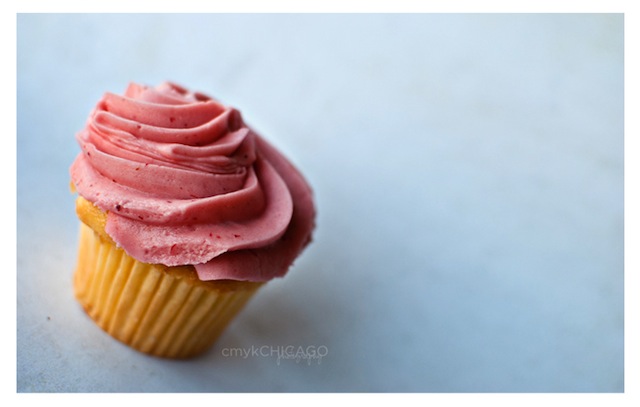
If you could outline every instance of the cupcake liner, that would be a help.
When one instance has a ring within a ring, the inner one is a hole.
[[[216,340],[233,317],[242,309],[259,287],[260,283],[233,281],[217,281],[205,282],[198,280],[192,267],[168,267],[139,262],[127,254],[109,239],[105,239],[102,234],[81,222],[78,262],[74,278],[74,288],[76,297],[87,313],[99,326],[113,337],[139,351],[156,356],[171,358],[185,358],[194,356],[207,350]]]

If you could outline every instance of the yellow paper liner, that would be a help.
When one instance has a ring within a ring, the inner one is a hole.
[[[100,327],[116,339],[144,353],[167,358],[188,358],[204,352],[212,345],[235,315],[242,309],[262,283],[235,281],[213,281],[205,282],[198,279],[192,266],[172,267],[142,263],[131,257],[109,239],[98,224],[98,232],[85,223],[86,213],[80,214],[82,220],[80,234],[77,269],[74,278],[74,288],[76,297],[87,313]],[[78,206],[85,204],[79,200]]]

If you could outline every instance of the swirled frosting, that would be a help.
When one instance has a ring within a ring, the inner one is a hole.
[[[294,260],[309,242],[314,225],[315,211],[311,189],[301,174],[284,156],[244,123],[238,110],[228,107],[207,96],[168,82],[155,87],[130,84],[123,95],[106,93],[92,112],[85,127],[76,137],[81,149],[70,170],[72,181],[78,193],[107,213],[106,233],[129,254],[142,262],[171,266],[193,265],[202,280],[230,279],[234,280],[265,281],[284,275]]]

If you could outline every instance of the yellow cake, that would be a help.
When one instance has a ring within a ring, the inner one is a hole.
[[[120,341],[140,351],[161,357],[182,358],[194,356],[206,350],[211,346],[234,316],[239,312],[263,283],[231,280],[201,281],[192,266],[182,266],[170,267],[139,262],[117,247],[113,241],[105,232],[106,214],[82,197],[77,197],[76,202],[76,212],[81,222],[78,260],[74,280],[75,295],[87,313],[101,328]]]

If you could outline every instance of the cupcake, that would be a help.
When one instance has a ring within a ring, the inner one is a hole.
[[[284,275],[310,241],[315,219],[315,210],[311,188],[297,169],[268,142],[245,124],[239,111],[198,92],[192,92],[171,82],[154,87],[130,84],[123,95],[106,93],[92,112],[85,127],[76,137],[82,151],[70,167],[72,189],[77,192],[76,212],[81,222],[77,265],[74,277],[75,297],[95,323],[114,338],[144,353],[169,358],[185,358],[197,355],[209,349],[225,328],[264,283]]]

